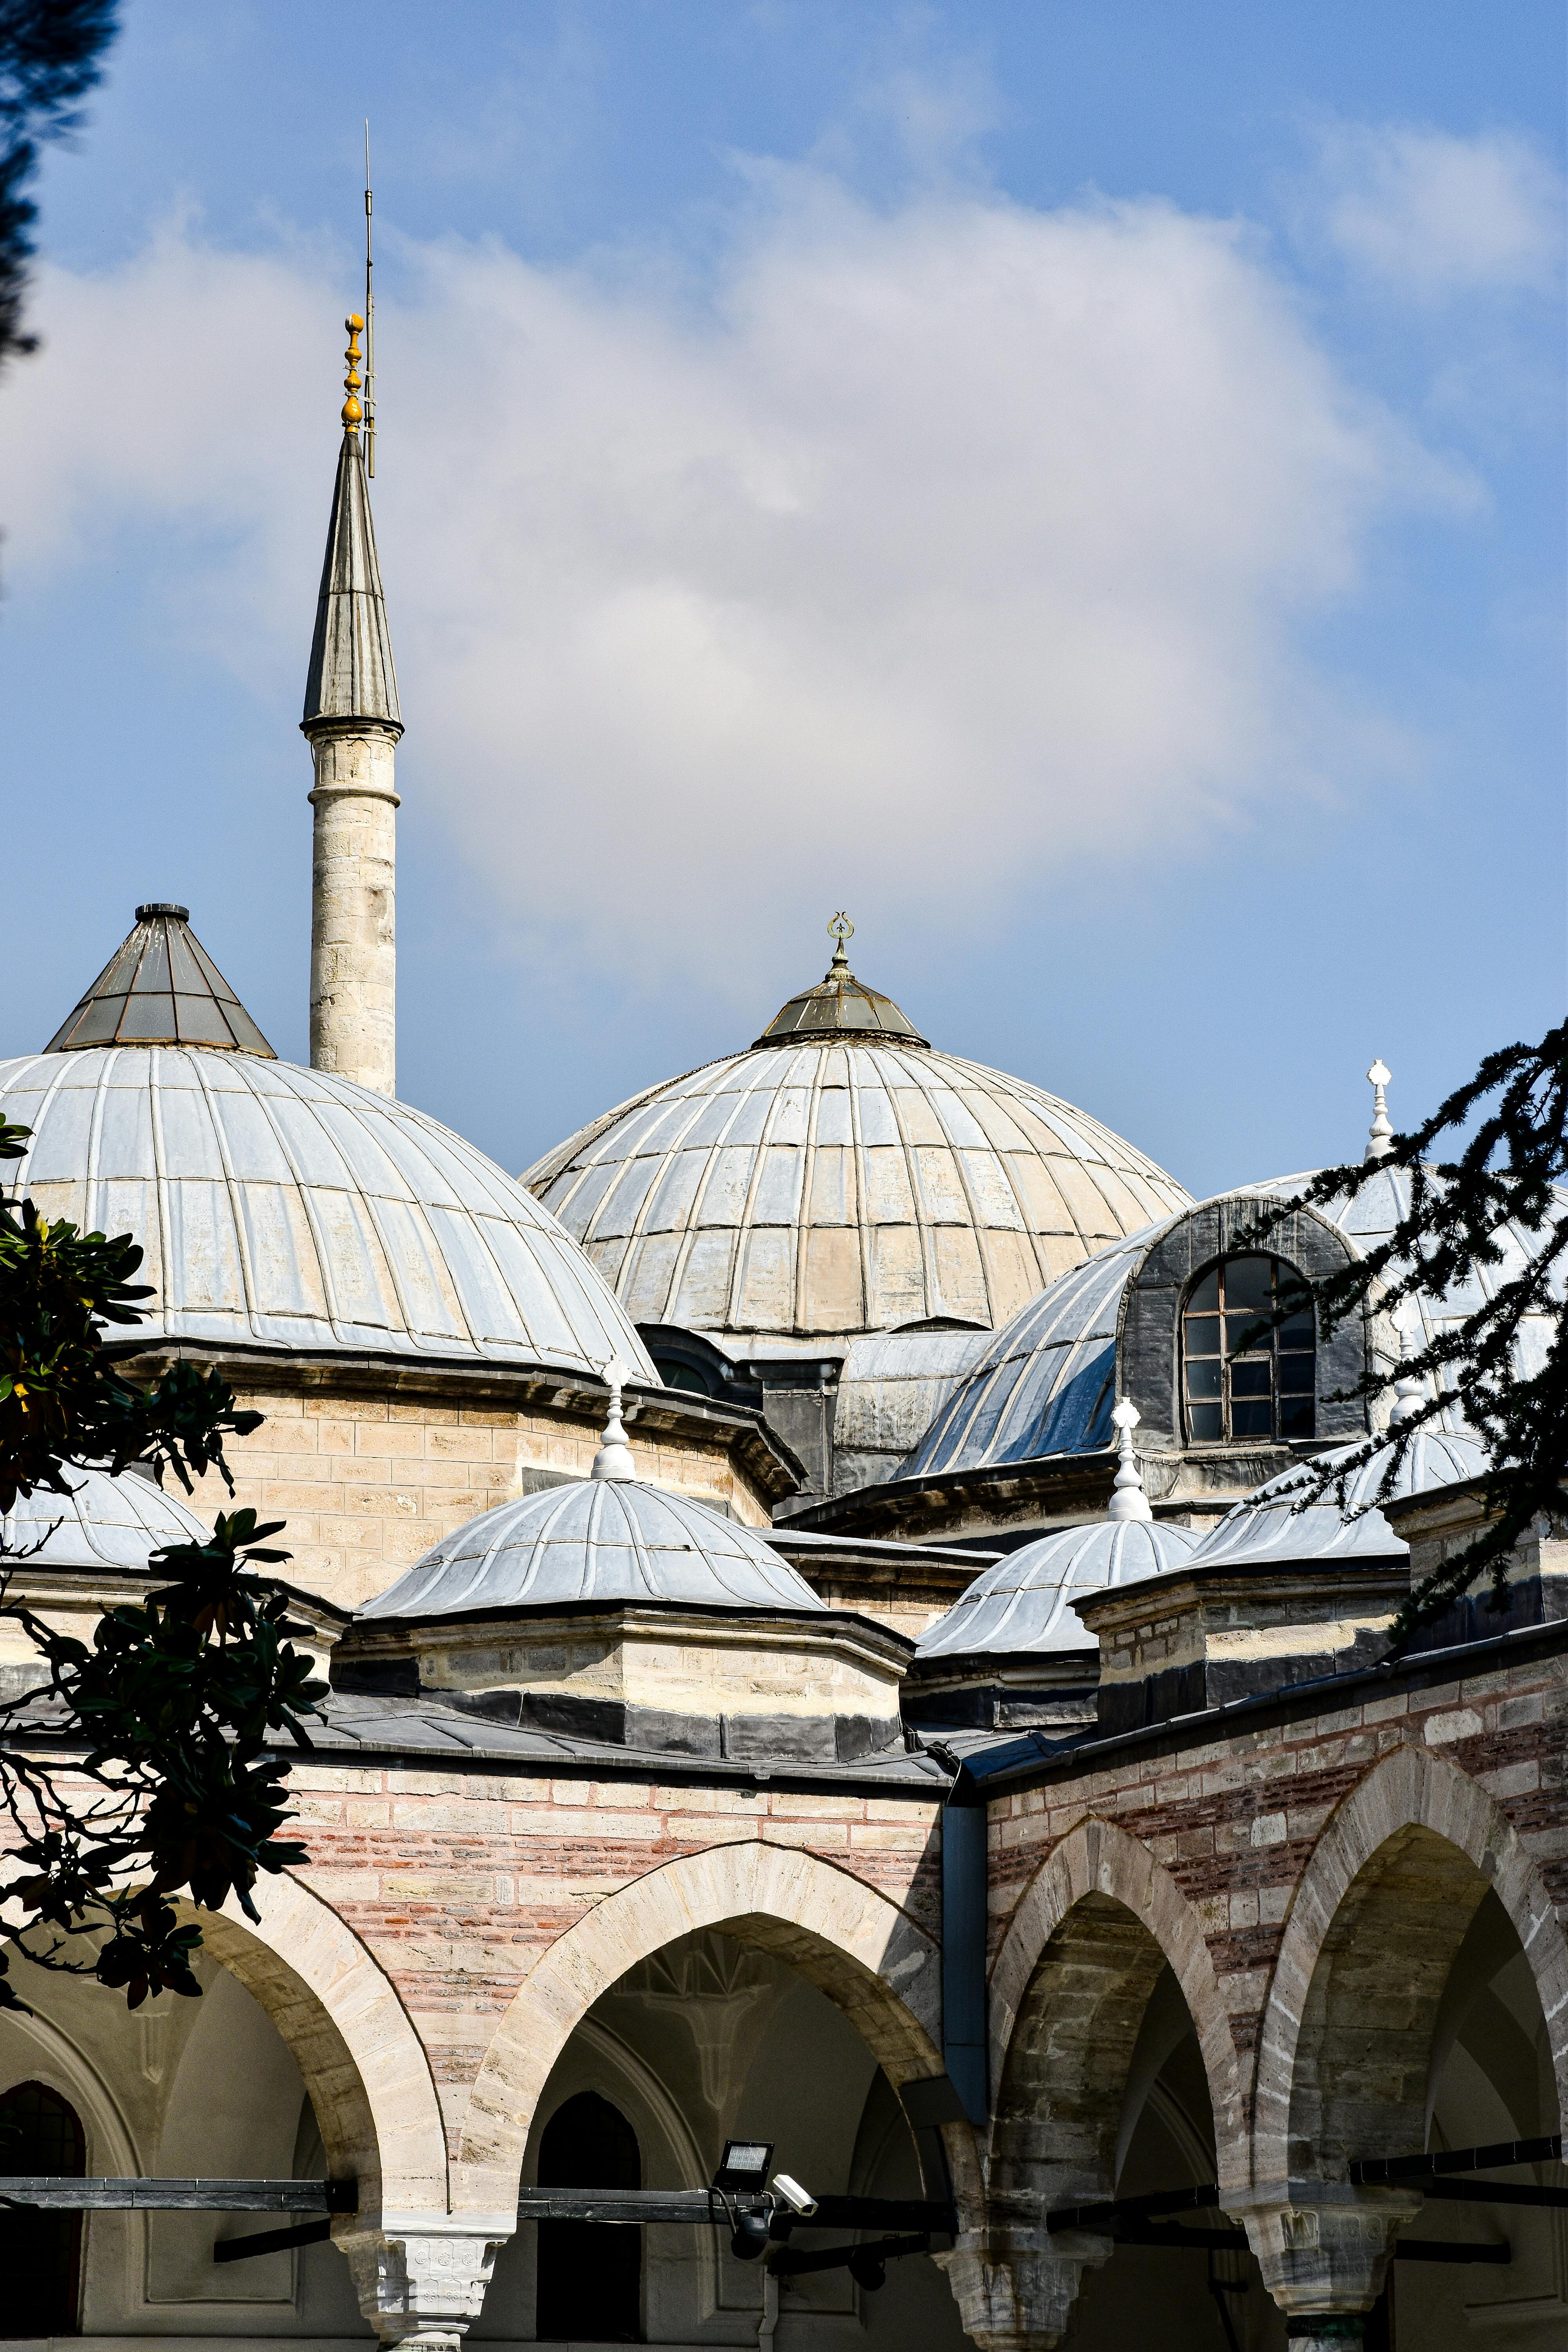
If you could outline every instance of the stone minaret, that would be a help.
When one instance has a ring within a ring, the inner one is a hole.
[[[301,724],[314,761],[310,1065],[391,1096],[395,1090],[395,747],[403,730],[360,438],[358,337],[363,320],[351,317],[343,427]]]

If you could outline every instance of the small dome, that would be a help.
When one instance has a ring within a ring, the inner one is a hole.
[[[1392,1442],[1378,1448],[1347,1482],[1345,1512],[1331,1498],[1301,1510],[1292,1508],[1308,1475],[1351,1457],[1359,1449],[1345,1446],[1317,1457],[1309,1470],[1295,1466],[1265,1484],[1252,1498],[1233,1507],[1192,1554],[1192,1565],[1284,1565],[1318,1559],[1348,1561],[1406,1558],[1408,1549],[1374,1506],[1393,1449]],[[1391,1491],[1390,1500],[1479,1476],[1489,1466],[1487,1452],[1474,1438],[1438,1433],[1426,1426],[1412,1439]]]
[[[583,1129],[536,1163],[523,1180],[585,1249],[635,1322],[713,1334],[736,1353],[794,1349],[933,1322],[988,1328],[1004,1321],[1055,1278],[1126,1234],[1187,1205],[1188,1194],[1156,1165],[1093,1118],[1026,1082],[928,1047],[888,1000],[862,989],[847,969],[788,1004],[757,1045],[654,1087]]]
[[[1011,1553],[976,1579],[949,1612],[928,1630],[916,1645],[919,1660],[1000,1652],[1041,1653],[1094,1649],[1096,1644],[1072,1610],[1073,1600],[1183,1567],[1199,1544],[1198,1531],[1178,1525],[1146,1520],[1100,1521],[1059,1529]]]
[[[586,1604],[679,1604],[710,1609],[830,1612],[803,1579],[755,1532],[694,1500],[633,1479],[576,1481],[500,1506],[474,1518],[426,1554],[404,1577],[359,1612],[360,1617],[412,1619],[517,1609],[565,1610]]]
[[[18,1569],[145,1570],[151,1554],[169,1545],[208,1542],[212,1531],[192,1508],[146,1478],[130,1472],[115,1478],[101,1469],[70,1467],[65,1473],[74,1490],[69,1496],[37,1491],[30,1496],[18,1496],[13,1509],[0,1520],[0,1544],[7,1554],[26,1554],[11,1564]]]

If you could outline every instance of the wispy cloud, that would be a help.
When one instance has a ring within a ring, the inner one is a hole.
[[[1329,234],[1345,258],[1384,288],[1426,302],[1463,294],[1538,292],[1549,289],[1560,278],[1563,253],[1564,193],[1561,176],[1532,145],[1515,135],[1496,131],[1465,137],[1428,129],[1386,125],[1336,125],[1321,134],[1320,160]]]
[[[941,194],[875,212],[822,176],[778,173],[709,285],[532,267],[500,246],[408,249],[409,299],[377,306],[384,459],[375,495],[411,763],[505,919],[540,942],[568,932],[611,968],[703,971],[749,1000],[746,964],[762,941],[847,898],[901,929],[984,908],[1069,864],[1203,844],[1254,803],[1354,774],[1369,736],[1302,650],[1305,625],[1356,591],[1368,531],[1393,506],[1463,499],[1465,488],[1341,375],[1247,234],[1156,203],[1031,212],[984,194]],[[231,667],[288,719],[305,663],[330,475],[339,303],[319,255],[218,251],[176,223],[124,270],[40,282],[46,354],[12,380],[0,480],[13,582],[135,560],[178,642]]]

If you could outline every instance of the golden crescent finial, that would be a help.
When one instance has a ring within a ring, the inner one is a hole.
[[[364,324],[363,317],[353,313],[344,320],[349,338],[344,384],[347,396],[342,411],[342,420],[346,432],[357,432],[363,413],[357,395],[362,381],[358,364],[360,357],[358,339]]]

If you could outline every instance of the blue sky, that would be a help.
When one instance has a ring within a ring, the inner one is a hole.
[[[858,968],[945,1047],[1025,1076],[1104,1118],[1199,1192],[1357,1150],[1374,1053],[1394,1068],[1394,1113],[1413,1121],[1493,1046],[1558,1016],[1563,973],[1563,18],[1557,5],[1440,6],[814,5],[184,5],[133,0],[83,136],[43,173],[42,354],[0,382],[0,669],[12,884],[6,1052],[42,1043],[121,936],[138,897],[176,897],[281,1053],[305,1053],[310,776],[297,720],[335,447],[342,310],[358,300],[361,121],[372,117],[378,225],[379,531],[408,731],[400,753],[400,1090],[515,1168],[641,1085],[744,1043],[826,962],[827,914],[849,906]]]

